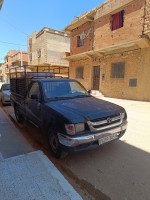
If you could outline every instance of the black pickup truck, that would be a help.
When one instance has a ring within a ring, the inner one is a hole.
[[[91,96],[89,91],[86,90],[80,83],[75,80],[60,78],[52,78],[54,77],[47,78],[29,77],[30,83],[27,84],[27,77],[16,77],[10,79],[11,85],[11,100],[15,113],[17,121],[23,123],[24,119],[27,119],[43,130],[46,134],[51,153],[58,158],[62,155],[62,151],[75,152],[97,147],[102,144],[118,139],[125,133],[127,126],[127,115],[125,109],[117,105]]]

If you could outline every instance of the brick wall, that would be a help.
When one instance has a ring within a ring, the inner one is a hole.
[[[144,27],[144,31],[145,33],[150,32],[150,0],[146,0],[145,14],[145,20]]]
[[[144,12],[145,0],[138,0],[131,4],[130,4],[123,9],[124,11],[124,26],[116,30],[112,31],[112,16],[110,15],[108,15],[94,22],[94,49],[98,49],[117,44],[138,39],[142,35],[144,22]]]
[[[92,50],[94,49],[95,50],[117,44],[139,39],[142,35],[144,29],[145,0],[133,0],[135,1],[127,0],[121,1],[121,2],[117,0],[116,4],[114,4],[114,0],[113,1],[109,1],[103,4],[97,10],[95,16],[95,21],[93,22],[88,22],[77,28],[72,31],[71,36],[71,55],[77,54]],[[124,10],[124,26],[116,30],[112,31],[112,14],[115,14],[117,12],[122,11],[120,10]],[[88,33],[88,30],[90,33],[86,38],[85,36],[84,44],[85,45],[81,47],[77,47],[77,36]],[[121,8],[118,11],[119,5],[124,5],[127,4],[126,6]],[[148,23],[147,21],[145,23],[145,27],[149,28],[148,27]],[[150,3],[147,3],[147,7],[150,7]],[[149,15],[150,11],[147,15],[147,20],[148,20]],[[111,14],[108,12],[112,11],[113,9],[113,13]]]
[[[80,27],[73,30],[71,34],[70,44],[71,46],[70,53],[71,55],[81,53],[83,52],[92,50],[92,39],[93,33],[92,24],[93,23],[89,22],[85,24]],[[77,37],[81,35],[81,34],[85,34],[84,45],[85,46],[77,47]]]
[[[150,69],[150,57],[148,56],[150,52],[150,48],[146,48],[148,49],[141,49],[127,52],[122,55],[121,54],[115,57],[116,56],[109,56],[102,60],[100,64],[102,73],[105,73],[105,79],[103,82],[101,79],[100,88],[102,92],[106,96],[120,98],[138,100],[143,100],[150,101],[150,94],[149,89],[150,81],[149,77]],[[124,78],[111,78],[111,63],[115,63],[116,62],[125,62],[125,74]],[[132,79],[137,79],[137,87],[129,87],[129,80]]]
[[[74,61],[70,62],[70,74],[69,78],[71,79],[75,79],[80,82],[80,83],[84,85],[84,86],[87,90],[90,89],[91,89],[92,74],[92,70],[91,65],[92,65],[92,61],[88,59],[84,59],[82,60]],[[80,67],[83,66],[84,68],[83,75],[83,79],[80,79],[76,78],[76,67]]]
[[[70,78],[75,79],[82,83],[86,88],[87,89],[92,89],[93,85],[93,66],[100,66],[100,91],[106,96],[110,97],[127,99],[138,100],[150,101],[150,88],[149,90],[150,82],[149,76],[150,72],[150,48],[146,48],[144,49],[138,49],[132,50],[126,49],[125,48],[123,53],[119,53],[110,55],[108,55],[100,59],[99,57],[94,57],[92,61],[88,59],[75,61],[74,62],[70,62]],[[125,62],[125,71],[124,78],[111,78],[111,65],[112,63],[116,63],[118,62]],[[84,66],[84,78],[82,79],[76,79],[76,67],[78,67],[79,66]],[[137,79],[137,87],[129,87],[129,80],[132,79]],[[102,75],[105,74],[105,78],[106,79],[102,80]]]

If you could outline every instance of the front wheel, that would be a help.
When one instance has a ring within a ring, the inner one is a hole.
[[[62,151],[59,141],[58,137],[57,132],[54,128],[50,128],[48,132],[48,142],[49,148],[51,152],[54,157],[59,158],[62,156]]]
[[[18,106],[15,106],[14,109],[17,122],[21,123],[22,124],[24,120],[24,116],[21,114],[20,113]]]

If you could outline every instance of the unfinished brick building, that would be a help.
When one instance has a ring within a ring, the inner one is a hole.
[[[70,64],[70,77],[79,80],[87,89],[100,90],[105,96],[128,99],[150,101],[150,23],[150,0],[107,0],[107,1],[88,12],[83,14],[71,22],[71,24],[64,28],[64,31],[68,31],[70,33],[71,41],[71,48],[70,55],[66,57]]]

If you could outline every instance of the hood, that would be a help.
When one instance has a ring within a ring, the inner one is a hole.
[[[61,114],[72,122],[75,123],[84,122],[89,120],[93,120],[99,118],[115,114],[121,112],[125,111],[124,110],[123,108],[115,104],[93,97],[86,97],[82,98],[78,98],[62,100],[52,101],[48,102],[47,105]]]

